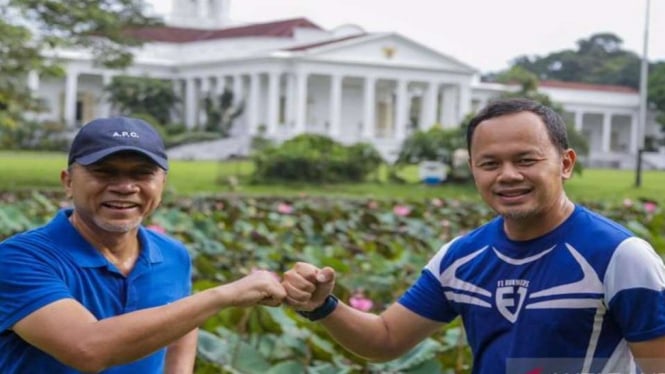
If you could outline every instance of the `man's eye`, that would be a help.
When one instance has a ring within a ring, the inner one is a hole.
[[[497,167],[497,163],[493,161],[484,161],[479,164],[479,167],[483,169],[490,169],[495,168]]]
[[[112,171],[105,169],[93,169],[89,171],[95,175],[102,176],[109,176],[113,174]]]
[[[537,161],[535,159],[527,158],[523,158],[518,160],[518,164],[523,166],[527,166],[532,165]]]
[[[157,171],[154,169],[140,169],[132,173],[133,176],[137,178],[149,178],[153,177],[156,173]]]

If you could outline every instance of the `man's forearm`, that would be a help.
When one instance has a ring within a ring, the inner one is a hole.
[[[164,374],[186,374],[193,373],[196,356],[196,352],[198,335],[198,330],[197,328],[168,346],[166,356],[165,369]]]

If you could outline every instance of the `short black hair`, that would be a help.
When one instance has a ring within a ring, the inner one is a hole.
[[[480,123],[486,120],[506,115],[514,114],[522,112],[530,112],[539,116],[545,125],[551,142],[560,153],[569,148],[568,138],[566,126],[563,120],[559,114],[551,108],[533,100],[522,98],[498,99],[491,102],[472,118],[468,126],[466,135],[467,141],[467,150],[471,155],[471,149],[472,137],[475,130]]]

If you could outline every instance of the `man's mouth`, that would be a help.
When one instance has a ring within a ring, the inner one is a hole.
[[[111,202],[105,202],[101,205],[108,208],[124,210],[134,208],[138,206],[138,204],[131,202],[120,202],[115,201]]]

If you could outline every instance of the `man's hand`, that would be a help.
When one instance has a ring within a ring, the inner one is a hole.
[[[280,281],[278,276],[271,272],[263,270],[255,270],[250,274],[229,284],[222,286],[231,290],[233,297],[232,306],[245,307],[257,305],[278,306],[283,302],[286,296],[286,292]]]
[[[335,273],[334,269],[327,267],[320,269],[313,265],[302,262],[298,262],[291,269],[284,273],[282,284],[286,292],[286,303],[297,310],[308,311],[313,310],[322,305],[327,296],[332,292],[335,284]]]

